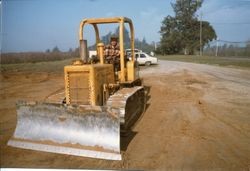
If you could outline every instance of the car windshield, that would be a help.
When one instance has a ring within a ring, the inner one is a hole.
[[[144,54],[140,54],[140,58],[146,58],[146,55]]]

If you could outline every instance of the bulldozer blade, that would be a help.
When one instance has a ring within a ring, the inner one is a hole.
[[[21,148],[49,152],[96,158],[112,160],[121,160],[120,147],[120,124],[119,117],[106,111],[104,108],[93,106],[85,106],[83,105],[71,106],[60,104],[32,103],[20,102],[17,105],[17,125],[13,137],[8,141],[8,145]]]

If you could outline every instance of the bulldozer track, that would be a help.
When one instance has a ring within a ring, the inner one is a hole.
[[[135,86],[137,87],[129,88],[124,88],[118,91],[108,99],[107,104],[107,110],[112,113],[114,113],[119,116],[120,116],[121,130],[125,131],[131,128],[138,119],[141,116],[145,109],[145,96],[144,87],[140,86]]]

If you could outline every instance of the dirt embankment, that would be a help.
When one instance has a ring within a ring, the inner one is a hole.
[[[0,108],[1,116],[1,167],[21,167],[52,168],[129,169],[162,170],[249,170],[250,168],[250,71],[189,63],[160,61],[159,65],[141,69],[141,75],[144,79],[144,83],[148,92],[148,103],[146,112],[135,126],[130,136],[121,139],[122,157],[123,161],[110,161],[63,155],[19,149],[6,146],[7,142],[14,130],[16,122],[15,101],[19,99],[32,100],[42,100],[54,92],[63,88],[63,75],[50,73],[3,73],[1,77],[1,104]]]

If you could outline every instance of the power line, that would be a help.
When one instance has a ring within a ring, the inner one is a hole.
[[[217,42],[230,43],[248,43],[250,41],[235,41],[221,40],[220,39],[216,41],[219,41]]]
[[[200,56],[202,56],[202,11],[200,11]]]
[[[221,22],[209,22],[212,24],[237,24],[246,25],[250,25],[250,23],[246,22],[233,22],[229,23],[223,22],[225,23]]]

